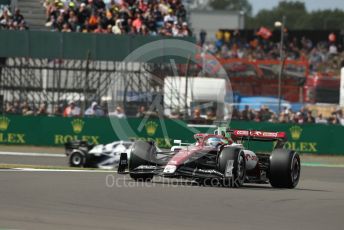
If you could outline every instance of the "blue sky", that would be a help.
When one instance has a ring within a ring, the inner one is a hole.
[[[342,10],[344,10],[344,0],[299,0],[305,3],[308,11],[312,11],[320,9],[333,9],[338,8]],[[278,5],[278,2],[282,0],[249,0],[253,7],[253,14],[256,14],[259,10],[264,9],[270,9]]]

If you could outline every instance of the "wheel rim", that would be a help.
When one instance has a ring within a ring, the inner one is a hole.
[[[299,177],[300,173],[300,166],[299,162],[295,157],[293,161],[292,174],[292,178],[293,182],[297,181]]]
[[[239,155],[238,162],[238,168],[237,172],[238,174],[238,178],[241,179],[244,177],[245,167],[245,163],[244,159],[242,155]]]
[[[75,155],[73,158],[73,164],[75,165],[79,165],[81,162],[81,157],[79,155]]]

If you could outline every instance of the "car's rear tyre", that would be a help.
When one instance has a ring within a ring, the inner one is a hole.
[[[270,164],[269,177],[270,183],[273,187],[280,188],[295,188],[299,182],[301,169],[301,164],[299,154],[294,151],[289,150],[285,149],[275,149],[272,153],[270,157]]]
[[[136,142],[135,142],[131,151],[131,153],[129,161],[129,174],[131,178],[137,181],[149,181],[153,178],[154,174],[152,173],[146,173],[135,170],[138,167],[142,165],[152,165],[152,156],[156,150],[155,145],[151,142],[138,141]]]
[[[82,153],[78,151],[73,151],[75,152],[72,152],[69,158],[69,166],[72,167],[84,167],[85,161],[85,155]]]
[[[228,147],[230,148],[224,148],[221,152],[218,158],[218,169],[224,176],[224,178],[222,182],[223,186],[230,187],[241,187],[243,184],[245,180],[246,174],[246,166],[245,155],[241,148],[232,148]]]

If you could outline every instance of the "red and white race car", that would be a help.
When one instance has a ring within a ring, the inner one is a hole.
[[[118,170],[119,173],[124,172],[127,166],[132,179],[145,181],[150,180],[156,175],[167,177],[184,178],[192,179],[203,185],[219,185],[231,187],[239,187],[246,183],[270,183],[273,187],[284,188],[295,188],[299,181],[301,166],[299,154],[294,151],[283,148],[287,138],[285,132],[273,132],[242,130],[227,130],[224,128],[218,128],[214,134],[195,134],[194,136],[196,143],[184,145],[179,141],[174,142],[180,144],[165,152],[159,151],[153,142],[147,142],[139,141],[135,142],[131,151],[131,156],[129,162],[125,153],[122,154]],[[252,141],[263,141],[276,142],[272,153],[257,153],[245,148]]]

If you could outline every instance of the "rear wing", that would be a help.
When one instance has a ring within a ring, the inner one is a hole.
[[[261,141],[272,142],[277,141],[275,148],[282,148],[286,142],[287,140],[287,136],[285,132],[269,132],[265,131],[249,130],[233,130],[226,127],[219,127],[215,130],[214,134],[219,135],[221,135],[236,142],[245,140],[252,141]]]
[[[287,141],[287,137],[285,132],[272,132],[260,131],[240,130],[232,130],[232,134],[231,137],[233,138],[244,139],[248,140],[248,139],[252,140],[263,141],[272,141],[281,140]]]
[[[277,141],[276,147],[283,147],[283,146],[287,140],[287,136],[285,132],[273,132],[259,131],[253,130],[255,131],[247,130],[231,130],[231,137],[234,141],[241,140],[263,141],[274,142],[272,141]]]

